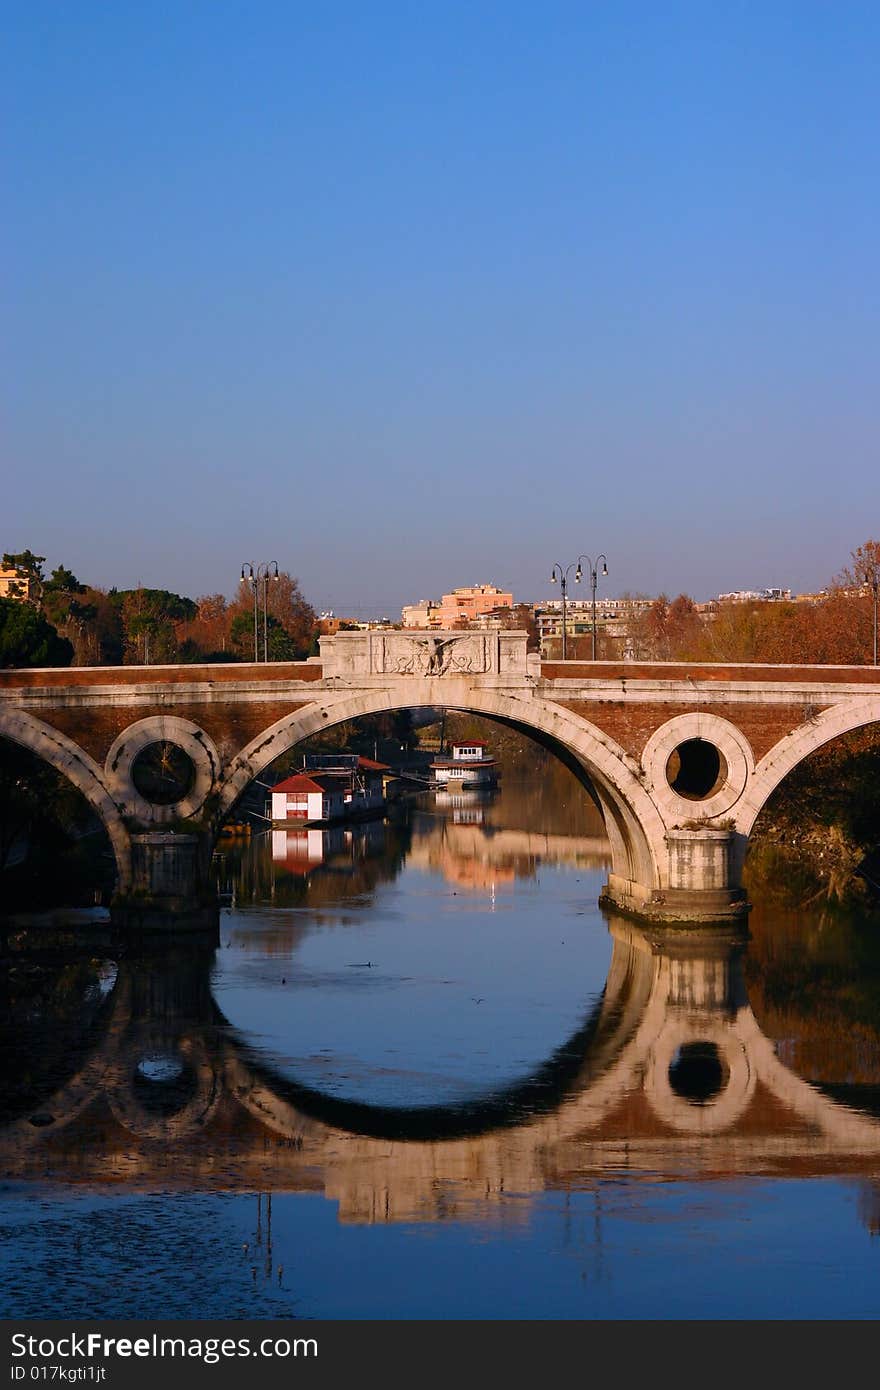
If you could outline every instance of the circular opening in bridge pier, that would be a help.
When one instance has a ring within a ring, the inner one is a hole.
[[[677,1050],[669,1069],[669,1080],[672,1090],[683,1099],[692,1104],[705,1104],[718,1096],[727,1084],[728,1073],[715,1043],[698,1041],[681,1045]]]
[[[696,738],[681,743],[670,755],[666,768],[667,781],[676,794],[688,800],[704,800],[714,794],[723,784],[727,777],[727,764],[719,749],[707,740]]]
[[[176,744],[167,740],[162,740],[146,745],[132,761],[130,776],[135,788],[144,799],[156,805],[170,805],[180,801],[189,794],[194,784],[196,771],[193,761],[185,751]]]

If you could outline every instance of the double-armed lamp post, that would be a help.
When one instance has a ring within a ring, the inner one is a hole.
[[[554,564],[550,578],[551,583],[560,582],[562,602],[562,661],[567,660],[567,630],[566,607],[566,596],[568,573],[580,562],[573,562],[565,568],[558,564]]]
[[[249,562],[243,564],[241,570],[241,582],[249,580],[252,588],[254,600],[254,661],[259,661],[258,619],[260,592],[260,586],[262,586],[263,632],[263,660],[268,663],[268,589],[270,577],[278,582],[279,577],[279,568],[276,561],[263,562],[256,566]]]
[[[575,577],[577,583],[582,579],[581,561],[586,561],[588,567],[592,592],[592,660],[596,661],[597,649],[597,628],[596,595],[598,576],[598,569],[599,561],[602,561],[602,575],[607,577],[607,558],[603,553],[596,557],[595,565],[588,555],[578,556],[578,569]]]
[[[557,564],[553,566],[550,579],[551,583],[560,582],[562,601],[562,661],[567,660],[567,616],[566,593],[569,572],[576,567],[575,582],[580,583],[583,577],[581,562],[586,560],[592,589],[592,660],[596,661],[597,636],[596,592],[598,579],[598,564],[602,562],[601,574],[607,577],[607,557],[601,553],[594,563],[588,555],[582,555],[566,567]]]

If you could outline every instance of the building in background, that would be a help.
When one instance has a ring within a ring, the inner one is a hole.
[[[411,629],[424,629],[441,626],[437,617],[440,605],[432,600],[422,599],[418,603],[404,606],[402,610],[402,623],[404,628]]]
[[[759,590],[746,590],[734,591],[718,594],[716,602],[721,603],[737,602],[741,603],[769,601],[791,601],[793,597],[791,589],[773,588],[764,588]]]
[[[596,619],[597,635],[605,639],[606,659],[624,659],[628,654],[627,642],[632,622],[651,607],[653,600],[647,597],[607,598],[596,598]],[[540,652],[546,658],[561,656],[563,617],[562,598],[553,598],[535,604],[534,609]],[[593,609],[591,598],[579,599],[567,599],[565,605],[566,640],[570,643],[574,639],[589,639],[592,635]]]
[[[439,608],[440,626],[445,629],[453,628],[458,625],[469,625],[477,619],[494,611],[513,607],[513,596],[511,592],[502,591],[493,584],[481,584],[458,588],[442,596]]]
[[[460,587],[443,595],[439,603],[432,600],[422,599],[417,604],[407,605],[402,609],[402,623],[405,628],[433,628],[445,630],[475,626],[491,626],[489,619],[498,615],[499,622],[505,611],[514,608],[512,592],[501,590],[492,583]]]
[[[33,585],[30,576],[15,569],[0,569],[0,598],[30,602],[34,596],[32,592]]]

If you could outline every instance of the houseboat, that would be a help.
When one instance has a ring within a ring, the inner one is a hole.
[[[387,807],[386,784],[392,772],[386,765],[355,754],[344,755],[310,755],[304,759],[302,770],[277,783],[272,789],[268,817],[273,826],[297,825],[305,827],[327,825],[342,821],[383,815]]]
[[[497,765],[484,743],[475,739],[451,743],[449,757],[437,757],[431,764],[432,781],[437,786],[451,790],[480,790],[496,787],[498,779]]]

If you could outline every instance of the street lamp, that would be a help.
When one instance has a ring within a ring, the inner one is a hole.
[[[602,563],[602,575],[606,577],[608,573],[607,564],[607,558],[603,553],[596,557],[595,565],[588,555],[582,555],[578,557],[578,567],[575,577],[576,582],[580,582],[582,577],[581,561],[586,560],[589,571],[592,594],[592,660],[596,661],[597,633],[596,600],[596,594],[598,575],[598,566],[600,559]]]
[[[255,576],[254,566],[250,562],[246,562],[242,565],[241,572],[241,579],[242,583],[249,579],[252,588],[254,600],[254,662],[258,662],[258,610],[257,587]]]
[[[553,567],[550,578],[550,583],[560,582],[562,599],[562,660],[565,661],[567,657],[566,612],[566,599],[567,579],[569,571],[578,565],[578,573],[576,580],[579,576],[579,561],[570,563],[565,569],[557,563]]]
[[[880,589],[880,553],[866,558],[857,569],[857,577],[861,583],[871,589],[873,600],[873,666],[878,666],[878,589]]]
[[[263,562],[256,566],[249,562],[244,563],[241,570],[241,581],[250,580],[254,598],[254,662],[259,660],[258,622],[260,587],[262,583],[263,631],[263,660],[268,663],[268,586],[270,577],[276,581],[280,579],[277,561]]]
[[[263,563],[258,567],[257,575],[263,582],[263,661],[268,663],[268,596],[269,578],[272,577],[276,583],[279,579],[279,571],[277,561]]]

